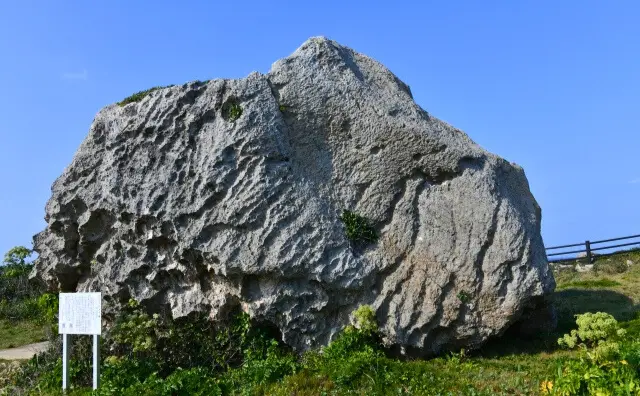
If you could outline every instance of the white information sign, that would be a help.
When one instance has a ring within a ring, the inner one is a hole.
[[[101,293],[59,293],[59,334],[99,335],[101,335]]]

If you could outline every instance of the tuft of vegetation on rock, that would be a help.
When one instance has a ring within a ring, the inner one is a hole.
[[[344,210],[339,219],[344,223],[346,236],[354,244],[358,245],[377,242],[378,236],[374,227],[368,219],[351,211]]]
[[[241,107],[234,98],[231,98],[225,102],[222,107],[221,111],[223,119],[227,121],[233,122],[240,118],[243,111]]]
[[[457,294],[457,298],[464,304],[468,303],[471,299],[471,295],[465,291],[463,291],[465,290],[461,291]]]
[[[149,89],[137,92],[117,103],[120,107],[124,106],[128,104],[137,102],[141,101],[141,100],[152,92],[161,89],[171,87],[174,85],[169,85],[167,86],[161,86],[153,87]]]

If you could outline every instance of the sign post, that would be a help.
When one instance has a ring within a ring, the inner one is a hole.
[[[68,362],[69,352],[68,335],[93,335],[93,390],[97,389],[99,385],[99,344],[101,332],[101,293],[59,293],[59,332],[63,338],[62,362],[63,362],[62,386],[63,390],[67,390],[69,383]]]

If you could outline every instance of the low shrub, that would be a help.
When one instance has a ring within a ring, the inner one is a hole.
[[[146,386],[150,388],[157,387],[157,373],[159,369],[158,365],[155,361],[148,359],[127,358],[123,357],[110,356],[104,360],[102,367],[101,382],[99,395],[124,395],[131,390],[142,391],[141,387],[148,381]]]
[[[571,360],[558,367],[554,381],[546,381],[541,388],[542,393],[565,395],[635,395],[640,394],[640,379],[638,375],[640,356],[640,343],[628,337],[626,332],[610,314],[599,312],[577,315],[576,323],[578,327],[558,340],[558,344],[570,349],[579,349],[581,353],[579,359]]]
[[[110,356],[123,356],[133,359],[145,359],[158,362],[161,375],[167,375],[179,367],[184,369],[203,367],[212,372],[218,372],[242,366],[244,361],[262,359],[273,355],[273,338],[266,329],[252,323],[247,313],[238,313],[225,323],[216,325],[203,314],[194,314],[178,320],[171,320],[156,314],[150,315],[144,311],[135,300],[131,300],[116,319],[112,328],[108,330],[105,344]]]
[[[269,345],[264,353],[261,351],[245,351],[246,355],[245,360],[241,367],[227,371],[221,378],[220,385],[225,394],[233,394],[235,390],[242,394],[249,393],[252,389],[263,387],[280,380],[289,375],[295,374],[300,368],[296,358],[293,354],[283,351],[276,340],[271,340]]]
[[[108,395],[113,394],[127,396],[220,396],[223,394],[217,380],[202,368],[195,368],[187,370],[179,368],[163,380],[155,373],[151,375],[143,382],[137,383],[133,385],[125,390],[118,393],[106,393],[101,389],[97,396]]]
[[[597,347],[607,342],[615,342],[625,337],[626,331],[620,327],[617,321],[612,315],[602,312],[596,313],[587,313],[576,316],[576,323],[578,327],[558,340],[558,344],[568,348],[585,347]]]
[[[0,301],[0,319],[6,319],[11,321],[15,321],[29,319],[40,319],[40,311],[37,298],[25,298],[27,299],[13,300],[13,301],[4,299]]]
[[[358,308],[353,314],[354,324],[346,327],[340,335],[319,353],[310,352],[305,358],[306,368],[326,377],[340,388],[347,389],[354,389],[364,381],[380,385],[384,383],[384,372],[388,370],[390,362],[385,356],[382,350],[374,311],[371,307],[366,305]]]

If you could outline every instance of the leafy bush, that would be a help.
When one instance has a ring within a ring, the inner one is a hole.
[[[611,314],[601,312],[595,313],[588,313],[577,315],[576,323],[578,326],[578,330],[572,330],[570,334],[566,334],[558,340],[558,345],[570,348],[574,348],[578,346],[585,347],[592,347],[600,345],[606,342],[616,341],[621,339],[627,332],[620,327],[617,321]]]
[[[21,370],[20,364],[16,361],[10,362],[6,362],[0,361],[0,396],[8,395],[8,392],[13,385],[15,379],[19,374]]]
[[[157,372],[159,368],[155,361],[148,359],[140,359],[111,356],[106,358],[102,366],[101,383],[99,395],[123,395],[127,390],[138,387],[137,391],[141,391],[140,386],[147,381],[148,377],[150,379],[149,386],[154,380]]]
[[[28,299],[15,300],[11,301],[6,299],[0,300],[0,319],[7,319],[13,321],[29,319],[40,319],[40,312],[37,298],[26,298]]]
[[[371,307],[366,305],[358,308],[352,315],[355,323],[346,327],[340,335],[319,353],[309,353],[306,357],[306,367],[327,377],[338,386],[348,389],[354,387],[364,379],[369,380],[372,372],[379,376],[388,367],[388,361],[380,347],[380,341],[374,312]],[[373,380],[377,383],[381,382]]]
[[[37,300],[38,311],[40,315],[39,319],[39,323],[49,326],[50,335],[58,335],[58,324],[59,302],[59,295],[52,293],[43,293]]]
[[[355,321],[355,327],[360,330],[360,332],[366,335],[375,335],[378,331],[378,327],[374,311],[372,307],[368,305],[362,305],[356,309],[353,314],[353,317]]]
[[[253,324],[247,314],[239,313],[226,323],[216,325],[203,314],[197,314],[177,320],[162,319],[158,314],[150,315],[142,310],[136,300],[131,300],[121,313],[108,333],[106,343],[110,355],[139,359],[148,359],[158,362],[161,374],[166,375],[179,367],[184,368],[204,367],[212,371],[222,371],[232,368],[240,367],[247,359],[264,359],[272,347],[272,337],[262,328]]]
[[[263,355],[259,350],[258,353],[247,351],[245,361],[240,368],[230,370],[222,377],[221,386],[225,393],[233,393],[234,390],[242,390],[242,393],[250,393],[250,390],[256,387],[263,387],[267,385],[278,381],[289,375],[295,374],[300,368],[295,356],[290,353],[284,352],[276,340],[271,340],[269,345]]]
[[[136,384],[120,394],[127,396],[217,396],[222,395],[222,391],[216,379],[212,377],[203,368],[197,368],[186,370],[179,368],[165,379],[158,378],[157,374],[153,374],[142,383]]]
[[[105,359],[101,395],[113,395],[252,394],[264,392],[273,384],[304,369],[295,356],[285,349],[264,329],[252,323],[244,312],[237,315],[224,327],[216,327],[201,318],[191,318],[187,321],[166,323],[158,317],[143,313],[137,303],[131,302],[109,332],[111,356]],[[307,368],[328,376],[339,385],[348,388],[354,383],[368,377],[371,371],[387,364],[379,345],[379,335],[374,313],[370,306],[361,306],[353,314],[354,325],[348,326],[342,334],[319,354],[309,354],[306,359]],[[186,344],[201,344],[196,347]]]
[[[346,236],[352,243],[357,244],[375,243],[378,239],[378,236],[370,221],[364,217],[348,210],[344,210],[340,218],[340,220],[344,223]]]
[[[640,394],[640,379],[638,375],[640,359],[640,343],[631,340],[627,337],[627,333],[610,314],[599,312],[578,315],[576,322],[578,329],[571,332],[558,340],[558,344],[571,349],[578,348],[583,352],[578,359],[566,362],[564,366],[558,366],[555,382],[545,382],[541,392],[549,394],[572,395],[619,395]]]
[[[471,295],[465,291],[463,291],[465,290],[461,291],[457,294],[457,298],[464,304],[468,303],[471,299]]]
[[[116,320],[109,332],[109,337],[111,342],[110,347],[111,350],[121,356],[135,357],[139,358],[144,357],[150,357],[145,353],[151,353],[152,349],[156,347],[159,335],[160,325],[159,317],[156,313],[152,316],[141,310],[137,301],[132,299],[128,302],[128,306],[124,308],[121,314]]]

